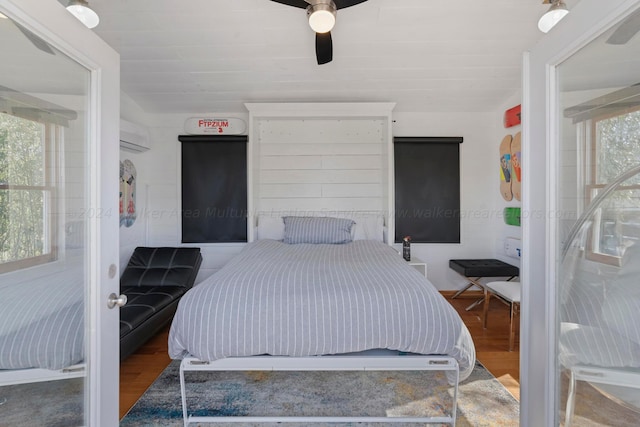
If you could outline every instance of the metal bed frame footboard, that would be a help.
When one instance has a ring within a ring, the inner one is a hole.
[[[40,368],[21,369],[11,370],[0,370],[0,386],[16,385],[28,383],[42,382],[75,378],[86,376],[86,367],[84,363],[82,363],[56,370],[52,370]]]
[[[190,423],[236,423],[241,422],[296,423],[342,422],[407,423],[448,424],[455,427],[459,376],[459,364],[454,358],[446,356],[435,356],[414,354],[388,355],[388,353],[362,352],[363,353],[301,357],[273,356],[232,357],[213,361],[202,361],[196,358],[188,357],[183,359],[180,366],[180,381],[184,426],[188,427]],[[340,417],[270,416],[266,417],[246,416],[190,416],[188,411],[185,378],[184,372],[199,371],[393,371],[396,370],[423,371],[448,371],[452,373],[455,380],[450,416],[428,417],[386,417],[358,416]]]

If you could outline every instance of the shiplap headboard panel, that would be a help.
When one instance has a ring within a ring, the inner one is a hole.
[[[349,212],[379,212],[388,219],[392,197],[391,133],[390,129],[392,104],[311,104],[247,104],[250,114],[249,159],[250,170],[249,211],[256,217],[261,213],[279,213],[307,215],[332,211]],[[249,241],[256,239],[254,232],[250,226]]]

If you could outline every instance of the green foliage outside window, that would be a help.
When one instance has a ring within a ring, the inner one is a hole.
[[[46,214],[45,209],[47,189],[46,177],[45,126],[39,123],[0,113],[0,263],[21,260],[43,255],[47,251],[46,232]]]
[[[597,145],[597,165],[596,184],[605,184],[614,180],[617,176],[640,163],[640,110],[609,118],[598,120],[595,127]],[[637,177],[624,185],[640,184],[640,177]]]
[[[640,110],[638,110],[595,121],[596,163],[595,184],[599,188],[615,180],[619,175],[640,164]],[[618,190],[611,194],[600,210],[598,239],[595,250],[599,253],[618,258],[623,255],[627,247],[640,241],[640,177],[636,175],[625,182]]]

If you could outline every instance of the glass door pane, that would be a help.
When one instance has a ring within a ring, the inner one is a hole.
[[[562,214],[558,226],[559,252],[556,302],[557,312],[557,363],[559,423],[566,425],[584,426],[599,425],[636,426],[640,417],[640,36],[640,12],[636,12],[572,56],[557,68],[559,94],[560,136],[556,153],[558,161],[558,205]]]
[[[4,15],[0,15],[0,141],[0,302],[0,425],[87,425],[85,411],[89,387],[86,372],[88,364],[86,307],[89,287],[89,197],[88,137],[90,72],[25,28]]]

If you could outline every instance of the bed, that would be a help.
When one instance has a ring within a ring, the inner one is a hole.
[[[47,268],[40,274],[24,278],[33,272],[9,275],[0,288],[3,307],[0,311],[0,385],[16,384],[84,376],[84,294],[82,264],[80,259],[57,262]]]
[[[573,247],[563,266],[568,270],[561,288],[564,292],[561,299],[560,324],[558,347],[559,351],[558,361],[570,376],[565,415],[565,425],[570,426],[574,417],[578,381],[588,382],[604,396],[636,412],[640,411],[640,330],[638,326],[640,319],[640,244],[636,243],[625,249],[620,269],[591,272],[589,266],[592,262],[583,260],[580,252]]]
[[[285,234],[282,240],[265,239],[247,244],[240,254],[217,272],[187,292],[180,303],[172,324],[169,337],[169,355],[175,359],[182,359],[181,370],[218,369],[217,364],[234,370],[257,363],[255,356],[296,358],[290,364],[302,360],[306,369],[314,369],[313,364],[340,367],[341,362],[337,355],[356,354],[373,349],[387,349],[405,354],[434,356],[442,369],[447,371],[452,384],[469,377],[475,362],[475,349],[469,332],[453,308],[424,276],[407,264],[392,247],[378,240],[352,240],[351,221],[344,219],[304,219],[287,221],[285,216]],[[346,224],[338,231],[318,226],[322,221]],[[185,404],[183,387],[183,407],[186,426],[190,421]],[[334,357],[331,361],[319,361],[318,355]]]

